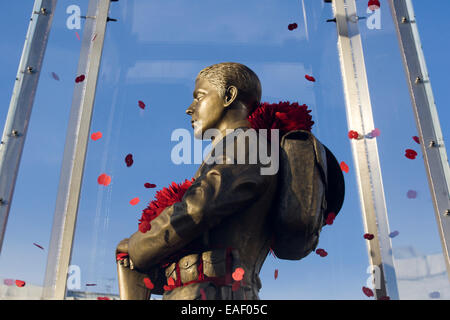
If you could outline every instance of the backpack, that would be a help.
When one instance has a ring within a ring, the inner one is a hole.
[[[296,130],[287,133],[282,136],[280,144],[280,163],[278,175],[278,189],[273,208],[274,212],[273,231],[274,231],[271,248],[276,256],[281,259],[298,260],[306,256],[316,248],[319,239],[319,235],[328,215],[333,212],[336,216],[343,205],[345,190],[343,174],[335,157],[310,131]]]

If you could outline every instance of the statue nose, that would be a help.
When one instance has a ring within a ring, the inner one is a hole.
[[[187,110],[186,109],[186,114],[190,116],[192,116],[193,112],[193,110],[192,106],[189,106]]]

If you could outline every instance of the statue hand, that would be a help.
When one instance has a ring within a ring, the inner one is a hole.
[[[128,243],[129,239],[127,238],[119,242],[116,249],[116,256],[120,253],[127,253],[128,255]],[[119,263],[125,267],[130,267],[130,269],[134,269],[134,265],[129,256],[127,256],[122,259],[118,260],[118,264]]]

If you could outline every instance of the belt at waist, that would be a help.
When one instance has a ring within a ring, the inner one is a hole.
[[[236,250],[231,248],[221,249],[212,250],[201,253],[197,253],[188,255],[175,262],[168,265],[165,270],[165,274],[167,278],[167,285],[163,287],[166,290],[171,290],[175,288],[188,285],[192,283],[205,282],[211,282],[218,286],[231,285],[234,281],[232,277],[232,274],[235,269],[240,266],[239,258]],[[240,281],[239,285],[244,285],[243,281]]]

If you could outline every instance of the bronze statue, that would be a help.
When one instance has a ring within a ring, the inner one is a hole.
[[[309,131],[297,130],[284,134],[281,138],[280,170],[274,174],[262,174],[260,170],[269,167],[268,163],[248,161],[254,152],[244,141],[245,165],[235,161],[239,152],[228,153],[229,147],[235,151],[242,147],[242,140],[232,139],[220,144],[232,132],[240,130],[238,136],[243,135],[250,129],[249,114],[260,104],[261,86],[257,75],[246,66],[236,63],[221,63],[203,69],[195,81],[194,100],[185,113],[190,114],[195,137],[202,139],[207,129],[217,129],[222,136],[214,138],[212,155],[216,162],[204,162],[194,176],[195,180],[184,195],[182,201],[166,208],[151,223],[151,229],[145,232],[138,231],[129,238],[121,241],[117,247],[116,254],[123,253],[129,255],[118,263],[119,285],[121,299],[149,299],[150,291],[145,285],[143,279],[148,277],[154,285],[152,293],[163,294],[163,299],[253,300],[259,298],[258,293],[261,286],[259,272],[271,248],[282,259],[301,259],[315,249],[321,229],[329,212],[337,214],[342,205],[344,189],[342,174],[335,158]],[[243,279],[237,282],[233,274],[237,269],[243,272]],[[269,144],[278,146],[279,140],[265,139]]]

